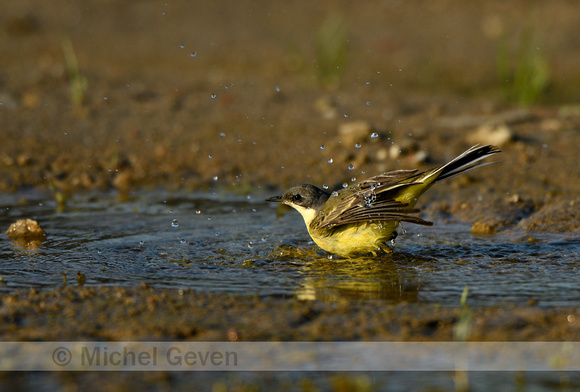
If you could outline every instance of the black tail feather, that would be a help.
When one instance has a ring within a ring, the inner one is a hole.
[[[482,146],[475,145],[453,160],[440,168],[441,171],[435,182],[438,182],[455,176],[462,173],[473,169],[477,167],[488,165],[497,162],[482,162],[482,160],[494,154],[501,152],[501,150],[495,146],[490,145]]]

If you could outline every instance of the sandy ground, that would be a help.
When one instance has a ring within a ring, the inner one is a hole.
[[[494,232],[512,228],[579,235],[580,229],[580,91],[580,37],[576,4],[568,1],[467,3],[459,1],[400,3],[295,2],[283,5],[264,1],[188,2],[87,1],[20,2],[5,5],[0,15],[0,192],[8,192],[30,186],[52,189],[57,197],[95,190],[146,191],[148,187],[195,190],[217,187],[237,193],[267,193],[303,182],[332,185],[400,168],[427,168],[445,162],[475,143],[492,143],[502,147],[501,163],[451,181],[461,192],[435,189],[423,198],[426,213],[478,223],[478,230]],[[461,310],[409,304],[329,303],[140,289],[69,288],[47,292],[19,291],[1,296],[1,340],[101,339],[286,340],[449,340]],[[474,309],[471,338],[475,340],[575,340],[579,338],[578,310],[521,305]],[[545,84],[535,95],[509,86],[529,68],[541,70],[546,66]],[[335,38],[323,40],[323,48],[339,42],[338,58],[328,69],[316,37],[329,30]],[[497,64],[504,60],[515,70],[505,81],[498,76]],[[524,106],[517,104],[531,95],[535,102]],[[532,47],[532,58],[518,55]]]

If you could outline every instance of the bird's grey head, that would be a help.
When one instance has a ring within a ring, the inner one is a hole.
[[[291,188],[282,195],[269,198],[265,201],[277,202],[281,202],[290,206],[297,210],[303,217],[307,225],[316,217],[319,211],[329,198],[330,194],[314,186],[306,184],[302,184]]]
[[[302,184],[291,188],[282,195],[266,199],[266,201],[280,202],[292,206],[297,206],[305,208],[311,208],[317,210],[326,202],[330,194],[314,186],[306,184]]]

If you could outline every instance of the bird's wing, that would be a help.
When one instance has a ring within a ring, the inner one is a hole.
[[[419,171],[416,169],[411,170],[398,170],[385,173],[369,178],[359,183],[359,187],[367,187],[373,184],[389,185],[393,185],[403,180],[409,179]]]
[[[407,215],[409,214],[418,213],[420,209],[410,208],[404,203],[394,201],[379,203],[370,207],[355,206],[331,220],[324,220],[319,228],[323,228],[354,223],[365,222],[403,221],[423,225],[432,225],[434,222],[427,221],[415,216]]]
[[[408,214],[418,213],[420,210],[409,206],[408,204],[394,200],[394,196],[402,191],[406,188],[421,183],[413,182],[405,183],[385,184],[381,183],[375,187],[371,187],[368,179],[363,183],[359,184],[359,190],[351,196],[339,202],[333,212],[322,218],[320,228],[326,228],[339,225],[370,221],[376,222],[387,221],[402,221],[425,225],[432,225],[433,223]],[[406,171],[404,178],[408,178],[411,173],[416,171]],[[375,179],[375,176],[369,180]]]

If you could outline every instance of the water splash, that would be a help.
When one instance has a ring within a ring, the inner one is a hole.
[[[376,200],[376,193],[375,193],[373,188],[371,188],[371,189],[363,193],[361,199],[360,205],[366,208],[370,208],[372,205]]]

